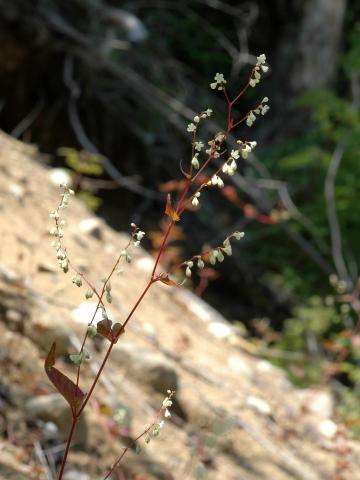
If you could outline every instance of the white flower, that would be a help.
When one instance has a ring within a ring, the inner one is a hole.
[[[170,412],[166,407],[165,411],[165,415],[164,413],[165,418],[169,418],[171,417],[171,413]]]
[[[199,205],[199,201],[195,196],[192,200],[192,202],[191,202],[193,206],[197,207]]]
[[[233,236],[237,239],[235,240],[239,240],[243,238],[245,234],[244,232],[235,231],[233,234]]]
[[[57,211],[50,213],[49,217],[50,215],[50,219],[51,218],[56,220],[59,219],[59,215]]]
[[[243,151],[245,151],[249,153],[251,152],[251,147],[249,146],[251,145],[245,144],[243,148]]]
[[[218,179],[217,184],[219,188],[223,188],[224,187],[224,183],[223,181],[219,176]]]
[[[249,142],[251,149],[255,148],[257,146],[257,142],[256,141],[252,141],[250,142]]]
[[[219,143],[220,143],[224,140],[225,136],[224,133],[220,132],[218,132],[215,137],[215,141]]]
[[[230,165],[230,169],[234,171],[237,169],[237,165],[235,160],[233,160]]]
[[[211,179],[211,184],[214,185],[214,186],[218,184],[219,177],[216,175],[214,175]]]
[[[140,241],[141,241],[144,236],[145,236],[145,232],[140,230],[136,233],[137,240]]]
[[[209,108],[209,110],[208,108],[205,112],[208,117],[210,117],[213,112],[213,110]]]
[[[199,162],[197,157],[197,153],[192,159],[191,163],[192,165],[195,169],[199,169]]]
[[[189,132],[194,132],[196,129],[196,127],[194,123],[190,123],[189,125],[188,123],[187,130]]]
[[[253,112],[250,112],[246,120],[246,122],[247,126],[251,127],[256,119],[256,118]]]
[[[200,121],[200,117],[196,115],[193,120],[194,120],[195,123],[199,123]]]
[[[259,83],[259,80],[254,79],[250,79],[249,83],[251,87],[255,88],[254,87]]]
[[[201,257],[199,257],[197,262],[197,266],[199,269],[203,269],[205,265],[204,262]]]
[[[222,167],[222,172],[226,174],[227,173],[228,173],[230,167],[229,166],[226,162]]]
[[[261,68],[263,72],[267,72],[269,69],[269,67],[265,65],[261,65]]]
[[[261,114],[264,115],[270,110],[270,109],[269,105],[264,105],[263,107],[262,105]]]
[[[231,152],[231,156],[232,158],[237,159],[239,158],[239,154],[238,150],[232,150]]]
[[[268,97],[264,97],[262,101],[262,103],[266,103],[270,100],[269,99]]]
[[[195,142],[194,145],[195,150],[199,152],[203,149],[204,145],[203,142],[199,141],[197,142]]]
[[[216,73],[215,77],[214,78],[217,83],[226,83],[226,79],[225,81],[224,76],[222,73]]]
[[[266,60],[266,55],[264,54],[262,54],[257,57],[257,64],[260,65],[265,64]]]
[[[213,90],[214,89],[218,88],[218,90],[223,90],[223,86],[227,83],[222,73],[216,73],[215,78],[214,76],[215,82],[211,83],[210,86]]]

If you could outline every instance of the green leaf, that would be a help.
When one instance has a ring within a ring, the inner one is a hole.
[[[69,356],[71,361],[76,365],[78,366],[82,364],[85,360],[86,361],[90,359],[90,357],[89,353],[85,350],[84,350],[78,354],[73,354]]]

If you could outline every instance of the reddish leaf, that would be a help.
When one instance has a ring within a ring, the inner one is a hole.
[[[168,275],[161,276],[159,280],[163,283],[169,286],[176,286],[177,284],[176,282],[170,279]]]
[[[180,220],[180,218],[179,216],[173,208],[171,204],[171,198],[169,193],[167,196],[167,201],[166,205],[165,214],[169,216],[172,220],[176,222]]]
[[[59,392],[67,401],[72,409],[73,410],[78,409],[81,405],[85,397],[85,395],[80,388],[65,375],[58,370],[54,367],[55,363],[56,343],[53,344],[45,360],[45,370],[48,377],[55,387]]]
[[[124,333],[124,329],[123,331],[122,326],[120,323],[115,323],[113,327],[112,325],[112,321],[108,319],[103,319],[97,323],[97,330],[98,334],[109,340],[110,342],[117,343],[120,334]]]
[[[186,184],[186,180],[170,180],[169,182],[163,183],[159,185],[159,190],[163,192],[176,191],[181,191],[185,188]]]

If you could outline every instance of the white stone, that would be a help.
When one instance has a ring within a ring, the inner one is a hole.
[[[329,419],[325,419],[320,422],[318,426],[319,432],[324,436],[329,439],[333,438],[334,436],[337,432],[338,428],[336,424],[331,420]]]
[[[71,318],[75,321],[79,323],[87,325],[91,320],[97,306],[97,302],[82,302],[78,307],[72,310],[71,314]],[[100,308],[99,308],[95,316],[94,323],[96,323],[102,320],[102,312]],[[113,320],[113,315],[110,309],[107,306],[106,311],[109,319]]]
[[[253,376],[253,372],[249,365],[239,356],[233,356],[229,357],[227,362],[229,369],[238,374],[247,378],[251,378]]]
[[[54,168],[49,171],[49,178],[52,184],[58,187],[62,184],[66,184],[69,187],[73,186],[72,185],[72,177],[70,173],[67,169],[61,168]]]
[[[218,338],[226,338],[232,335],[233,333],[231,327],[224,323],[220,322],[211,322],[208,326],[208,331],[213,335]]]
[[[256,368],[261,372],[266,373],[270,373],[274,372],[275,368],[275,367],[272,366],[271,363],[266,360],[261,360],[257,362]]]
[[[80,221],[79,225],[79,229],[82,233],[90,235],[100,240],[102,239],[102,229],[101,231],[102,224],[101,220],[95,217],[91,217]]]
[[[19,201],[21,201],[24,195],[24,188],[17,184],[13,183],[11,183],[8,188],[9,188],[10,193]]]
[[[140,270],[146,272],[151,272],[154,266],[154,259],[150,257],[145,256],[137,259],[136,259],[135,263],[135,267]]]
[[[272,411],[271,407],[270,406],[267,402],[260,398],[256,396],[251,395],[246,398],[246,405],[252,409],[262,414],[267,416],[271,415]]]
[[[306,389],[298,392],[297,394],[300,398],[300,400],[303,404],[304,408],[310,412],[323,418],[331,418],[333,414],[334,408],[334,402],[332,397],[330,393],[326,391]]]

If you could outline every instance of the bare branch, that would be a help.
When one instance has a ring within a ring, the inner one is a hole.
[[[340,143],[336,148],[332,156],[328,169],[325,181],[325,195],[328,219],[330,231],[332,256],[337,273],[340,278],[341,279],[347,282],[347,287],[350,288],[352,284],[344,258],[343,254],[341,232],[336,209],[335,192],[335,182],[337,173],[344,153],[345,147],[344,143]]]

